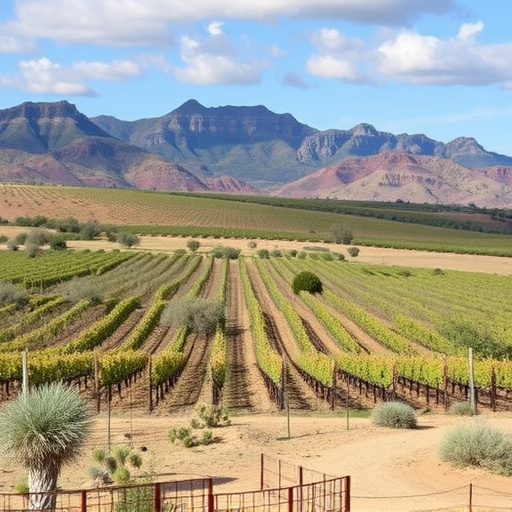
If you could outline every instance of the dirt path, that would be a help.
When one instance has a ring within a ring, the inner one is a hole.
[[[238,261],[230,261],[228,275],[227,306],[227,323],[226,328],[228,368],[222,402],[230,411],[242,410],[267,411],[276,409],[270,400],[264,383],[258,368],[254,351],[248,312],[243,299]]]

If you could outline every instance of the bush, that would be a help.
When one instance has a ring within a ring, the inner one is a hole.
[[[45,229],[35,229],[30,232],[27,236],[25,240],[25,245],[34,245],[41,246],[45,245],[49,243],[52,237],[51,233]]]
[[[508,476],[512,475],[512,441],[504,432],[477,421],[461,424],[448,431],[442,441],[439,452],[442,460],[448,462],[457,467],[464,467],[471,466],[484,468],[496,473]]]
[[[218,324],[225,322],[225,311],[224,304],[219,301],[213,301],[202,298],[178,301],[172,301],[164,310],[162,314],[161,321],[162,325],[186,326],[198,334],[207,336],[214,334]]]
[[[248,248],[253,249],[255,249],[257,246],[257,242],[256,242],[252,240],[248,242]]]
[[[300,251],[297,256],[297,258],[303,260],[307,258],[307,253],[304,251]]]
[[[81,226],[80,233],[80,237],[84,240],[92,240],[98,236],[101,232],[99,225],[96,221],[89,221]]]
[[[92,304],[98,304],[102,302],[101,294],[97,285],[90,277],[86,277],[80,278],[75,276],[66,284],[66,291],[68,295],[68,300],[73,303],[77,303],[82,300],[85,299],[89,300]]]
[[[35,257],[39,254],[40,250],[40,246],[34,243],[26,243],[25,246],[25,251],[27,255],[31,258]]]
[[[262,259],[268,259],[270,258],[270,254],[268,250],[269,249],[261,249],[257,251],[257,253],[258,257]]]
[[[270,253],[271,256],[274,257],[282,257],[282,253],[281,250],[277,249],[273,249]]]
[[[16,303],[19,308],[28,303],[28,291],[19,288],[10,281],[4,281],[0,280],[0,306]]]
[[[50,249],[58,251],[67,249],[67,243],[65,237],[60,235],[56,235],[51,238],[50,243]]]
[[[213,428],[228,426],[231,424],[228,414],[224,407],[220,406],[214,405],[199,404],[195,410],[203,424],[208,427]]]
[[[213,257],[218,258],[234,259],[238,259],[241,250],[233,247],[225,246],[217,246],[212,250]]]
[[[9,238],[5,235],[0,235],[0,244],[6,244],[8,242]]]
[[[411,429],[416,427],[416,417],[414,409],[408,404],[401,402],[395,402],[391,401],[381,403],[373,409],[371,417],[372,421],[375,425],[393,428],[407,428]]]
[[[359,255],[360,249],[357,247],[349,247],[347,250],[347,251],[350,256],[355,258],[356,257]]]
[[[140,238],[136,234],[128,232],[123,232],[125,233],[120,233],[117,238],[117,241],[122,245],[129,248],[140,244]]]
[[[200,243],[198,240],[193,239],[189,239],[186,245],[188,249],[192,252],[196,252],[199,248],[201,244]]]
[[[10,239],[9,239],[7,243],[7,249],[11,251],[16,251],[19,249],[19,245],[15,237]]]
[[[449,406],[448,413],[450,414],[460,416],[471,416],[474,414],[469,401],[456,401]]]
[[[299,294],[300,291],[304,291],[308,292],[312,294],[319,293],[321,294],[323,290],[323,286],[321,281],[316,274],[308,271],[303,271],[298,274],[294,277],[292,284],[292,289],[294,294]]]

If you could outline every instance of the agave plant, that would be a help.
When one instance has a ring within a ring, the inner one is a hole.
[[[60,471],[63,464],[76,460],[84,440],[89,433],[92,422],[92,413],[86,402],[79,396],[77,392],[61,383],[52,383],[21,394],[13,401],[4,406],[0,411],[0,454],[13,463],[22,465],[28,471],[29,501],[29,510],[54,510],[56,499],[55,492]]]

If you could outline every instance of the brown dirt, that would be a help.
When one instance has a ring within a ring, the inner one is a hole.
[[[188,424],[191,415],[182,413],[164,416],[113,416],[110,421],[111,445],[132,443],[135,448],[146,447],[145,464],[154,466],[157,478],[161,481],[201,476],[215,477],[215,493],[257,489],[259,485],[259,462],[261,453],[313,470],[336,476],[350,475],[352,480],[352,508],[354,512],[384,510],[388,511],[449,509],[467,505],[469,496],[469,483],[474,485],[473,505],[485,507],[510,507],[510,478],[493,475],[478,469],[455,469],[438,459],[437,452],[440,440],[447,429],[461,421],[472,421],[444,415],[425,415],[419,417],[419,428],[409,431],[386,429],[372,425],[368,419],[354,418],[347,419],[343,414],[336,416],[291,416],[289,423],[291,435],[288,439],[288,422],[286,414],[240,416],[232,416],[232,426],[213,431],[217,442],[209,446],[190,449],[169,443],[166,435],[171,428]],[[88,439],[84,455],[76,465],[64,468],[59,483],[64,488],[81,488],[90,485],[85,469],[92,465],[90,453],[94,447],[107,447],[107,418],[104,413],[95,419],[94,434]],[[16,468],[3,466],[0,472],[0,492],[11,491],[13,483],[23,478],[23,472]],[[512,426],[512,416],[492,415],[479,420],[510,432]]]

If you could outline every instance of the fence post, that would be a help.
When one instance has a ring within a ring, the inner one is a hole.
[[[293,492],[294,488],[293,487],[289,487],[288,490],[288,512],[293,512]]]
[[[208,497],[207,508],[208,506],[207,512],[214,512],[214,504],[213,483],[213,479],[209,477],[208,482]]]
[[[472,506],[473,488],[472,483],[470,483],[469,486],[469,512],[472,512]]]
[[[152,358],[150,354],[148,364],[148,373],[149,377],[148,392],[149,403],[148,408],[149,406],[149,412],[153,412],[153,401],[152,384],[151,380],[152,370]]]
[[[350,512],[351,496],[351,477],[346,475],[345,480],[345,491],[343,508],[343,512]]]
[[[161,512],[162,508],[161,491],[161,484],[159,483],[155,483],[154,486],[154,512]]]
[[[87,492],[86,490],[82,490],[81,493],[81,512],[87,512]]]
[[[264,488],[264,455],[265,454],[261,453],[260,458],[260,490],[263,490]]]

